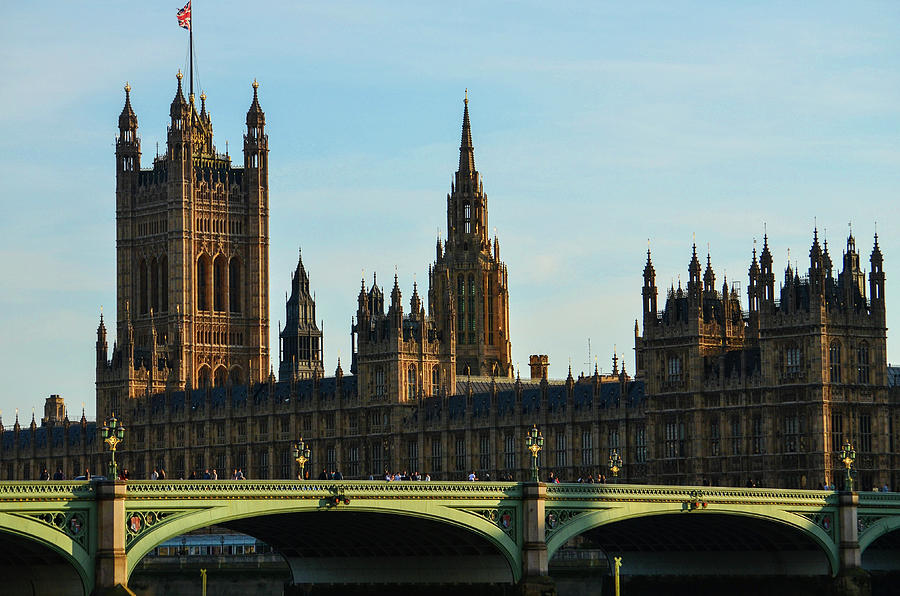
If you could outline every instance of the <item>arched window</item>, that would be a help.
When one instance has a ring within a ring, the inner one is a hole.
[[[466,323],[465,312],[465,285],[464,276],[460,274],[457,280],[457,299],[458,337],[458,343],[466,343],[465,336]]]
[[[237,257],[233,257],[229,264],[229,304],[230,312],[237,313],[241,313],[241,309],[240,262]]]
[[[432,386],[431,395],[439,395],[440,379],[440,370],[439,366],[435,365],[432,369]]]
[[[139,310],[140,314],[146,314],[148,311],[148,278],[147,265],[146,261],[142,259],[139,265]]]
[[[210,386],[211,378],[211,372],[209,366],[203,365],[198,372],[198,387],[202,388],[206,388]]]
[[[469,202],[464,202],[464,232],[467,234],[471,233],[472,229],[471,220],[471,206]]]
[[[841,383],[841,344],[837,341],[833,341],[830,346],[829,350],[830,382],[835,383]]]
[[[159,267],[160,285],[160,310],[164,312],[168,311],[168,265],[167,256],[163,255],[160,259],[158,269]]]
[[[468,326],[469,334],[468,339],[469,339],[468,343],[472,344],[476,343],[475,334],[476,329],[475,310],[475,285],[474,276],[470,274],[468,278],[469,289],[468,308],[467,312],[469,321]]]
[[[410,365],[408,369],[407,379],[407,383],[408,399],[412,400],[416,398],[417,389],[416,368],[414,365]]]
[[[229,374],[230,385],[241,385],[243,376],[242,373],[242,369],[238,366],[233,366]]]
[[[857,352],[858,383],[863,384],[868,384],[869,382],[870,371],[869,360],[869,346],[864,342],[859,345]]]
[[[214,266],[214,311],[226,311],[226,299],[227,295],[226,290],[226,259],[224,255],[220,255],[215,259]]]
[[[150,280],[149,290],[150,298],[150,307],[152,311],[157,312],[159,311],[159,280],[158,263],[154,257],[150,262],[149,268]]]
[[[220,387],[225,386],[228,375],[227,369],[223,366],[219,366],[215,371],[215,386]]]
[[[197,281],[197,308],[201,311],[208,311],[210,308],[209,298],[210,286],[210,260],[208,255],[202,254],[198,260],[196,273]]]

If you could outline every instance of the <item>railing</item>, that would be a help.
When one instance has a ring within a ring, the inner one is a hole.
[[[281,498],[325,498],[338,494],[352,498],[405,498],[486,499],[517,499],[522,497],[522,484],[509,482],[468,482],[410,481],[388,482],[382,480],[364,481],[321,481],[251,480],[235,481],[229,480],[167,481],[128,481],[128,498],[141,499],[158,497],[173,498],[222,498],[251,496]]]

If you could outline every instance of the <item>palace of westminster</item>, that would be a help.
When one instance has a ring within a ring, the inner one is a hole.
[[[404,305],[396,274],[391,289],[363,279],[352,329],[350,375],[338,364],[333,376],[324,375],[322,330],[316,325],[316,307],[302,258],[292,275],[276,375],[269,349],[269,157],[265,118],[254,83],[240,165],[216,151],[205,95],[184,97],[179,73],[164,153],[142,168],[138,124],[127,85],[116,144],[117,321],[112,339],[101,315],[96,338],[96,411],[100,420],[114,412],[128,430],[118,460],[136,478],[147,478],[153,468],[165,468],[169,479],[216,467],[223,478],[239,467],[249,479],[297,478],[291,443],[302,437],[313,452],[307,475],[337,469],[348,479],[381,478],[385,470],[429,473],[433,479],[462,480],[473,470],[480,478],[524,480],[532,459],[524,445],[525,434],[535,424],[546,438],[540,468],[565,480],[605,474],[613,450],[623,459],[620,482],[678,484],[813,488],[844,483],[839,452],[846,439],[856,446],[859,487],[900,486],[900,391],[887,364],[883,261],[876,234],[866,277],[852,233],[836,271],[827,246],[814,231],[807,272],[787,268],[778,287],[767,237],[750,263],[746,311],[736,290],[717,283],[708,255],[704,270],[694,246],[686,287],[668,288],[662,305],[649,250],[643,274],[642,316],[635,324],[635,370],[631,375],[615,361],[611,374],[547,379],[548,356],[530,356],[530,379],[521,379],[511,364],[508,279],[497,239],[488,235],[488,203],[475,160],[466,98],[458,168],[447,198],[447,238],[438,242],[426,297],[415,287]],[[69,419],[62,397],[49,396],[42,420],[0,431],[0,479],[32,479],[61,468],[66,476],[104,469],[107,458],[95,422]]]

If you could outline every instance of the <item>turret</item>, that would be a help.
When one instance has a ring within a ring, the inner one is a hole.
[[[814,227],[814,240],[809,253],[810,263],[808,274],[809,277],[810,291],[813,295],[824,296],[825,286],[826,272],[824,260],[824,255],[818,240],[817,229]]]
[[[879,247],[877,233],[875,233],[873,249],[870,256],[870,264],[871,268],[869,276],[871,305],[873,312],[880,312],[883,317],[885,307],[884,288],[885,278],[883,270],[883,257]]]
[[[764,245],[760,257],[760,305],[768,310],[774,310],[775,301],[774,290],[774,283],[775,279],[773,271],[773,258],[768,246],[767,234],[764,234]]]
[[[690,262],[688,271],[689,275],[689,279],[687,287],[689,298],[695,306],[699,305],[699,301],[701,290],[701,280],[700,276],[701,268],[696,250],[696,245],[694,242],[692,249],[692,257]]]
[[[98,375],[106,368],[107,364],[108,350],[107,335],[107,331],[105,326],[102,312],[101,312],[99,324],[97,330],[96,353],[96,367]]]
[[[391,303],[388,314],[392,321],[395,328],[399,329],[402,321],[402,313],[401,292],[399,288],[397,273],[394,277],[394,285],[391,294]]]
[[[255,79],[252,84],[253,92],[252,102],[246,117],[247,131],[244,137],[244,152],[245,170],[252,190],[255,184],[263,188],[267,188],[267,164],[268,142],[265,130],[265,116],[260,106],[258,98],[258,83]]]
[[[647,249],[647,259],[643,273],[643,277],[644,283],[642,291],[643,299],[644,323],[645,333],[650,326],[655,324],[657,319],[657,299],[658,291],[655,282],[655,270],[652,264],[650,248]]]
[[[708,251],[707,258],[707,263],[703,278],[704,288],[704,292],[708,294],[715,292],[715,274],[713,269],[711,266],[711,258]]]
[[[136,187],[138,174],[140,170],[140,140],[137,135],[138,127],[138,121],[130,102],[130,95],[131,87],[126,83],[125,88],[125,103],[119,117],[118,128],[118,136],[116,140],[117,186],[120,201],[124,200]]]
[[[755,239],[752,254],[752,260],[751,265],[748,271],[749,282],[748,287],[748,305],[751,316],[758,314],[760,305],[760,295],[761,291],[760,280],[760,270],[758,262],[755,244]]]

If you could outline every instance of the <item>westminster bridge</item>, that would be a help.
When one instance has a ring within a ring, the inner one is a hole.
[[[311,481],[167,481],[87,482],[0,482],[0,576],[8,593],[89,595],[122,592],[139,561],[161,543],[187,532],[216,524],[247,534],[272,545],[287,561],[295,584],[504,584],[523,594],[553,594],[547,563],[563,545],[573,548],[588,538],[609,557],[623,557],[623,575],[812,576],[827,578],[847,594],[865,593],[866,571],[900,571],[900,493],[848,492],[629,485],[459,482]]]

